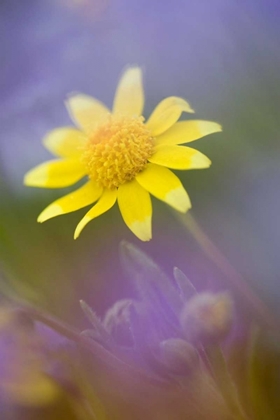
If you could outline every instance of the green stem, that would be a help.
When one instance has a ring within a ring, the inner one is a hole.
[[[279,323],[273,316],[266,306],[250,287],[247,284],[240,274],[235,269],[221,252],[204,231],[189,211],[187,214],[182,215],[176,213],[176,216],[192,235],[197,242],[208,257],[220,270],[238,291],[247,302],[260,320],[264,320],[267,326],[279,329],[280,327]]]
[[[243,409],[240,401],[236,387],[234,383],[228,370],[225,358],[221,349],[218,345],[214,345],[205,349],[213,370],[215,379],[221,393],[223,397],[229,408],[233,414],[235,419],[242,420],[249,420]]]

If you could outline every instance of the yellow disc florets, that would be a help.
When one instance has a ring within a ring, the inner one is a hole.
[[[143,117],[109,116],[107,121],[98,126],[89,138],[83,156],[83,161],[87,167],[89,177],[99,185],[106,188],[111,189],[118,187],[122,184],[131,180],[140,172],[142,171],[147,163],[148,159],[152,154],[154,141],[150,131],[146,127],[143,122]]]

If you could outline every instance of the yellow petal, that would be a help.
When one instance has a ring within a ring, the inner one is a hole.
[[[43,142],[44,146],[52,153],[57,156],[62,157],[74,158],[80,156],[84,145],[85,145],[86,139],[85,135],[80,131],[76,129],[69,127],[63,127],[54,130],[49,133],[44,137]]]
[[[74,184],[84,176],[86,175],[85,168],[78,159],[66,159],[64,160],[55,160],[46,162],[34,168],[27,173],[24,178],[24,184],[28,186],[36,187],[49,188],[59,188],[68,186]]]
[[[76,94],[69,98],[66,102],[66,106],[71,117],[75,124],[77,124],[87,135],[91,134],[94,129],[99,122],[110,113],[109,109],[100,101],[87,95],[81,94]]]
[[[191,208],[191,205],[189,197],[178,177],[168,169],[164,167],[153,164],[148,164],[146,168],[142,172],[136,176],[136,178],[140,185],[157,198],[165,202],[180,212],[184,213]]]
[[[181,121],[175,124],[168,130],[156,138],[156,145],[173,145],[186,143],[191,142],[198,139],[202,137],[213,133],[222,131],[221,125],[217,123],[209,121],[197,120],[191,120],[187,121]]]
[[[189,169],[200,169],[207,168],[212,164],[208,157],[203,154],[195,149],[183,146],[170,146],[160,146],[156,147],[154,153],[149,160],[151,162],[160,165],[168,167],[172,169],[186,170]]]
[[[74,239],[77,239],[81,232],[88,223],[93,219],[99,216],[107,211],[115,204],[117,197],[117,190],[104,190],[104,191],[98,202],[88,211],[84,217],[79,223],[76,228],[74,235]]]
[[[84,185],[80,188],[75,191],[68,194],[57,200],[52,203],[46,208],[43,211],[39,216],[37,220],[41,223],[49,219],[57,216],[63,214],[69,213],[80,209],[91,204],[97,200],[101,196],[103,188],[96,186],[91,180]]]
[[[118,113],[131,116],[137,116],[142,115],[144,104],[144,93],[142,83],[142,72],[140,68],[136,67],[132,67],[127,69],[121,78],[116,91],[113,108],[113,113]]]
[[[188,103],[184,99],[177,97],[168,97],[160,102],[151,115],[146,124],[151,131],[154,136],[158,136],[170,128],[174,124],[176,123],[180,116],[182,112],[188,112],[192,113],[194,112]]]
[[[136,180],[134,180],[120,186],[118,190],[118,202],[121,213],[124,221],[129,228],[140,240],[145,241],[149,241],[152,236],[151,229],[152,207],[150,195],[146,190],[142,188]]]

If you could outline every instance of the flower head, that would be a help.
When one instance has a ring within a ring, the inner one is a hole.
[[[221,130],[220,124],[208,121],[192,120],[177,122],[183,112],[194,112],[189,104],[179,97],[169,97],[161,101],[146,123],[142,115],[144,100],[141,71],[138,67],[127,68],[120,81],[115,96],[112,112],[98,100],[82,94],[73,95],[67,102],[67,108],[77,128],[63,127],[50,132],[43,141],[46,148],[59,158],[39,165],[27,173],[24,180],[26,185],[35,187],[56,188],[67,187],[86,177],[87,181],[82,187],[50,204],[38,217],[38,222],[43,222],[53,217],[71,212],[95,203],[80,222],[75,231],[74,238],[78,237],[85,226],[93,219],[110,209],[117,201],[123,218],[128,227],[139,239],[146,241],[151,239],[151,229],[152,207],[150,194],[163,201],[183,214],[192,206],[187,193],[179,179],[169,168],[180,170],[208,168],[211,162],[207,157],[195,149],[180,145]]]
[[[108,418],[114,418],[117,412],[121,418],[174,419],[228,419],[232,417],[215,376],[213,363],[206,357],[207,352],[219,346],[220,339],[200,342],[187,334],[189,326],[186,319],[183,326],[181,322],[182,313],[188,305],[192,305],[193,299],[202,299],[206,292],[202,293],[198,292],[184,274],[178,269],[174,270],[174,279],[169,278],[151,258],[132,244],[123,242],[120,248],[122,265],[136,292],[136,297],[132,299],[122,299],[114,303],[101,320],[83,300],[80,305],[91,324],[91,328],[82,332],[81,336],[87,339],[93,346],[103,350],[103,361],[95,359],[92,353],[83,358],[83,363],[86,363],[86,375],[99,392],[103,387],[108,409]],[[225,380],[223,375],[223,388],[225,388]]]

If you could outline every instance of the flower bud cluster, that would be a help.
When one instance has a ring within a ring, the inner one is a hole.
[[[123,261],[128,269],[135,283],[141,300],[125,299],[119,300],[107,311],[102,322],[96,320],[96,316],[90,315],[91,321],[96,331],[91,337],[99,336],[98,341],[102,343],[102,337],[106,337],[102,345],[112,351],[117,350],[118,357],[123,354],[124,358],[129,354],[129,359],[159,375],[167,377],[173,376],[191,376],[202,364],[200,357],[201,346],[218,343],[229,333],[233,320],[233,303],[229,294],[224,292],[215,293],[211,292],[198,293],[186,276],[178,269],[174,270],[175,284],[161,271],[153,261],[139,250],[128,244],[124,244],[123,253]]]

